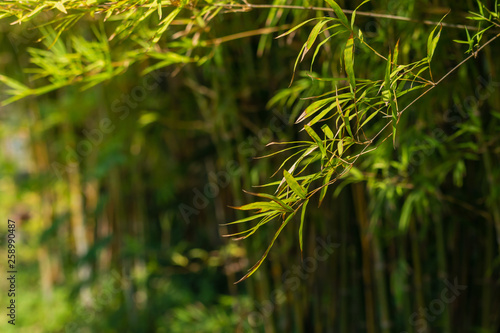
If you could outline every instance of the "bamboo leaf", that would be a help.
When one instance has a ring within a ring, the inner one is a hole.
[[[323,186],[321,190],[319,200],[319,204],[320,206],[327,192],[328,187],[328,183],[329,183],[335,169],[334,167],[331,167],[328,172],[324,179],[323,184]]]
[[[256,202],[252,203],[237,207],[230,207],[232,208],[240,210],[258,210],[259,213],[264,212],[271,210],[276,210],[286,212],[284,211],[288,211],[285,209],[279,204],[275,202]]]
[[[340,139],[337,145],[337,148],[339,157],[341,157],[343,153],[343,141],[344,140]]]
[[[273,213],[269,212],[264,212],[266,213],[255,214],[257,215],[252,215],[248,217],[231,222],[230,223],[220,224],[220,226],[225,226],[242,223],[247,222],[252,220],[257,219],[261,217],[266,216]]]
[[[307,20],[303,22],[302,22],[296,26],[292,28],[286,32],[276,37],[276,39],[283,37],[291,33],[301,27],[310,22],[314,20],[318,20],[318,18],[314,18]]]
[[[346,114],[343,113],[339,103],[338,96],[337,94],[337,101],[336,105],[337,105],[338,112],[341,116],[343,121],[343,124],[346,128],[348,132],[351,137],[353,136],[352,131],[350,125],[349,117],[346,111]]]
[[[157,30],[156,35],[153,39],[154,44],[158,43],[159,40],[163,34],[168,28],[170,24],[177,15],[179,14],[182,9],[182,7],[176,7],[164,20],[159,23],[161,27]]]
[[[302,207],[301,216],[301,220],[299,228],[299,242],[301,254],[301,258],[303,258],[303,228],[305,217],[306,208],[309,201],[310,200],[305,200]]]
[[[284,170],[284,177],[287,183],[293,192],[302,199],[306,199],[307,192],[287,170]]]
[[[261,265],[267,256],[275,242],[277,238],[281,232],[290,220],[294,217],[296,213],[295,212],[290,214],[282,224],[275,234],[270,244],[261,258],[248,272],[248,273],[235,283],[235,284],[239,283],[243,281],[249,277],[254,274]]]
[[[283,201],[281,200],[277,197],[269,194],[263,193],[254,193],[246,191],[244,191],[244,192],[252,195],[269,199],[275,202],[280,205],[284,209],[289,212],[292,212],[293,210],[290,206]]]
[[[395,148],[395,142],[397,131],[397,126],[398,114],[397,107],[394,101],[395,96],[392,92],[391,87],[391,68],[392,70],[391,54],[389,54],[386,69],[383,94],[384,98],[389,105],[392,112],[392,119],[393,141],[393,145]]]
[[[162,18],[162,7],[161,0],[156,0],[157,4],[157,8],[159,20],[163,19]]]
[[[64,14],[68,14],[67,13],[66,9],[62,1],[59,1],[55,3],[54,6],[56,8],[60,11],[64,13]]]
[[[429,62],[430,62],[432,58],[436,47],[440,37],[442,26],[441,24],[439,27],[440,28],[438,33],[435,37],[434,35],[435,31],[437,28],[437,26],[434,28],[428,38],[427,47],[427,57]]]
[[[16,94],[24,92],[29,90],[31,88],[29,88],[18,81],[3,75],[0,75],[0,82],[1,82],[8,86],[12,88],[16,91]]]
[[[322,156],[322,158],[325,158],[326,156],[326,149],[323,142],[317,134],[310,126],[306,125],[304,127],[305,129],[318,146],[321,152]]]
[[[355,77],[354,72],[354,59],[353,55],[354,47],[354,40],[352,35],[352,33],[350,37],[347,41],[344,51],[344,60],[346,72],[348,77],[351,90],[351,93],[354,94],[356,89]]]
[[[302,54],[301,61],[303,60],[305,56],[311,48],[320,32],[322,28],[328,21],[329,20],[324,20],[317,23],[312,30],[306,42],[306,48],[305,46],[304,51]]]
[[[416,198],[416,194],[414,193],[410,193],[404,203],[401,212],[400,220],[399,221],[399,230],[402,231],[407,230],[410,223],[410,217],[412,210],[413,206],[413,202],[414,202]]]
[[[379,110],[376,110],[376,111],[369,115],[366,119],[362,124],[360,127],[362,128],[365,125],[372,119],[377,115]]]
[[[345,31],[340,30],[333,32],[333,33],[318,44],[312,58],[310,67],[310,71],[312,72],[312,68],[315,61],[317,55],[321,47],[326,43],[333,37],[340,33],[344,32]],[[330,27],[327,28],[330,29],[331,29],[340,25],[337,24]]]
[[[312,115],[320,110],[328,103],[338,98],[336,97],[331,97],[325,99],[319,100],[314,102],[305,109],[305,110],[299,117],[295,123],[299,123],[308,117]]]
[[[370,1],[371,0],[364,0],[360,5],[356,7],[351,16],[351,30],[354,30],[354,24],[357,10],[364,4]],[[361,30],[358,31],[361,32]],[[362,39],[362,37],[359,38]]]
[[[321,128],[324,133],[325,133],[326,137],[333,140],[334,136],[333,132],[332,131],[328,125],[326,124],[321,127]]]
[[[349,24],[346,16],[343,12],[341,8],[335,1],[331,0],[324,0],[331,6],[334,11],[337,17],[343,25],[347,28],[349,27]]]
[[[394,54],[393,59],[394,67],[397,67],[399,52],[399,38],[396,44],[394,49],[394,53],[392,54]]]

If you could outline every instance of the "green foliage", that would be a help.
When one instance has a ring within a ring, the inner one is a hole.
[[[442,279],[460,276],[479,300],[472,302],[464,295],[433,321],[419,317],[419,321],[448,333],[466,323],[493,333],[499,319],[493,315],[499,300],[492,288],[499,269],[494,234],[500,234],[498,122],[496,47],[499,26],[498,7],[479,3],[479,11],[468,16],[477,27],[462,25],[461,4],[450,4],[452,11],[443,18],[445,5],[416,6],[416,2],[358,2],[312,1],[294,6],[283,0],[260,4],[232,1],[106,1],[0,2],[1,13],[8,35],[14,49],[0,56],[3,109],[15,131],[0,127],[2,141],[19,132],[28,135],[35,166],[22,169],[12,157],[0,157],[2,192],[13,193],[36,211],[26,235],[31,265],[40,265],[40,277],[48,277],[44,267],[61,267],[65,270],[56,284],[58,309],[48,330],[60,331],[69,323],[94,331],[233,332],[259,330],[316,330],[387,332],[397,328],[415,332],[423,327],[407,323],[413,312],[429,305],[442,291]],[[107,303],[69,315],[65,310],[88,286],[94,298],[99,296],[110,268],[116,268],[124,281]],[[76,154],[77,163],[68,164],[78,146],[94,138],[104,119],[110,120],[113,130],[101,136],[88,155]],[[316,240],[332,235],[343,245],[320,264]],[[79,217],[91,244],[79,253],[74,218]],[[133,101],[127,92],[139,92],[143,75],[155,81],[154,87]],[[33,309],[48,303],[33,281]],[[241,188],[264,182],[259,193],[249,192],[255,202],[241,195]],[[5,217],[16,200],[10,195],[0,206]],[[220,223],[220,233],[242,243],[222,243],[214,227]],[[234,287],[248,260],[255,263],[239,281],[254,277]],[[17,73],[8,61],[11,52],[24,70]],[[80,267],[89,266],[90,276],[81,276]],[[436,17],[437,22],[411,17]],[[315,261],[317,269],[302,269]],[[279,125],[270,118],[280,113]],[[260,322],[253,320],[256,312],[264,319]],[[52,263],[43,262],[44,250]],[[55,173],[52,161],[62,165]],[[282,301],[274,298],[283,288]],[[469,307],[484,309],[483,316]],[[467,44],[468,57],[459,44]],[[25,321],[30,330],[38,324]],[[266,179],[274,171],[278,179]]]

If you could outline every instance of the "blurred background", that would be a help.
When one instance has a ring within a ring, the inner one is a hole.
[[[306,137],[294,120],[312,101],[303,99],[332,90],[332,82],[312,80],[306,75],[312,54],[298,68],[293,85],[289,86],[296,57],[313,27],[309,24],[287,37],[275,40],[278,32],[326,12],[279,8],[217,13],[201,38],[209,43],[191,52],[205,58],[203,63],[161,64],[147,73],[143,72],[159,60],[145,57],[88,88],[76,83],[10,103],[0,108],[0,213],[3,236],[8,218],[16,221],[17,281],[17,316],[14,330],[7,322],[3,309],[0,332],[161,332],[500,332],[500,180],[500,96],[499,41],[491,44],[403,114],[395,148],[389,140],[359,160],[352,172],[332,186],[319,209],[317,197],[309,206],[304,231],[304,259],[299,253],[297,220],[286,227],[256,275],[234,285],[262,255],[279,225],[271,222],[245,241],[236,241],[220,236],[238,229],[220,225],[248,216],[229,207],[250,203],[255,199],[241,191],[267,182],[287,156],[254,159],[276,151],[268,142],[299,140]],[[410,17],[419,23],[358,15],[356,23],[370,44],[384,55],[400,40],[400,64],[426,57],[427,36],[435,25],[423,24],[423,20],[438,21],[451,10],[444,22],[477,26],[465,17],[479,10],[475,1],[382,1],[365,5],[361,10]],[[33,88],[52,81],[50,75],[35,81],[34,49],[47,50],[39,40],[45,32],[33,26],[45,22],[43,16],[36,21],[12,26],[13,18],[0,19],[0,73]],[[464,28],[444,27],[432,66],[435,80],[465,58],[467,47],[452,40],[467,38]],[[332,37],[317,56],[312,76],[341,77],[341,42]],[[356,77],[382,77],[386,66],[361,48],[355,54]],[[191,13],[185,9],[162,38],[179,44],[159,43],[160,51],[182,46],[184,36],[178,37]],[[81,19],[71,31],[90,40],[100,19]],[[137,41],[132,38],[111,47],[110,55],[124,54]],[[1,278],[2,309],[7,303],[8,280]],[[354,10],[362,1],[339,1],[341,8]],[[498,27],[484,34],[483,42],[498,34]],[[303,5],[326,6],[323,1],[303,1]],[[7,271],[5,255],[1,255],[0,272]],[[68,46],[64,33],[55,48]],[[10,97],[4,84],[0,93],[3,101]],[[274,0],[275,5],[298,4],[294,1]],[[44,67],[49,73],[70,68]],[[496,2],[484,1],[486,7],[495,10]],[[6,251],[6,237],[1,237],[1,248]],[[400,100],[406,106],[415,95]],[[109,25],[101,28],[110,36]]]

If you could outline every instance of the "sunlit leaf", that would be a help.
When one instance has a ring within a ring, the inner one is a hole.
[[[302,207],[301,216],[301,220],[299,228],[299,246],[300,244],[301,258],[303,255],[303,224],[304,226],[306,208],[309,201],[310,200],[305,200]]]
[[[248,273],[235,283],[236,284],[243,281],[255,273],[261,265],[267,256],[275,242],[277,238],[281,232],[291,219],[295,216],[295,212],[290,214],[282,224],[275,234],[270,244],[261,258],[248,272]]]
[[[337,17],[342,23],[346,28],[350,26],[349,25],[346,15],[343,12],[341,8],[335,1],[331,0],[324,0],[331,6],[334,11]]]
[[[351,89],[351,92],[354,94],[356,90],[356,85],[354,71],[354,40],[352,36],[351,34],[351,36],[347,41],[344,51],[344,59],[345,67]]]
[[[284,170],[284,177],[291,190],[300,198],[302,199],[306,199],[307,192],[287,170]]]

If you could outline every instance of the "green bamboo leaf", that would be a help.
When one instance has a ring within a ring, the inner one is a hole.
[[[275,212],[271,214],[270,214],[262,219],[257,225],[245,231],[247,234],[238,238],[234,238],[235,241],[245,239],[249,237],[257,231],[260,227],[269,222],[277,217],[282,215],[284,213]]]
[[[168,28],[170,24],[174,19],[180,12],[182,10],[182,6],[178,7],[177,7],[162,21],[161,21],[159,25],[162,26],[157,30],[156,35],[153,39],[154,44],[158,43],[159,40],[163,34]]]
[[[354,24],[357,10],[364,4],[370,1],[371,0],[367,0],[363,1],[360,5],[356,7],[351,16],[351,30],[354,30]],[[360,32],[362,31],[360,30],[359,30]],[[362,40],[362,37],[361,38]]]
[[[335,169],[334,167],[331,167],[328,172],[323,181],[323,186],[321,190],[319,200],[319,205],[317,206],[321,205],[322,202],[325,197],[329,185],[328,185]]]
[[[235,241],[248,238],[250,236],[256,232],[260,227],[269,222],[275,218],[281,215],[282,215],[282,213],[276,212],[268,212],[264,218],[256,225],[246,230],[230,234],[225,234],[221,236],[224,237],[232,237],[240,235],[243,235],[237,238],[233,238]]]
[[[417,194],[413,192],[408,195],[408,196],[403,205],[399,222],[399,230],[402,231],[407,230],[408,227],[410,222],[410,218],[415,199],[417,198]]]
[[[292,84],[294,79],[295,73],[297,67],[302,54],[305,50],[306,46],[306,44],[304,44],[301,49],[296,59],[293,70],[291,82],[290,81],[289,88]]]
[[[60,11],[64,13],[65,14],[67,14],[67,11],[62,1],[59,1],[55,3],[54,6],[56,8]]]
[[[314,114],[320,110],[328,103],[337,99],[336,95],[335,97],[332,97],[320,100],[314,102],[306,108],[296,121],[296,124],[301,122],[308,117]]]
[[[324,133],[325,133],[326,137],[333,140],[334,136],[333,132],[332,131],[328,125],[326,124],[324,124],[321,128]]]
[[[282,224],[275,234],[270,244],[261,258],[248,272],[248,273],[235,283],[235,284],[239,283],[243,281],[255,273],[267,256],[275,242],[277,238],[281,232],[290,220],[294,217],[296,213],[295,212],[290,214]]]
[[[433,56],[436,47],[439,40],[442,28],[442,25],[439,25],[439,30],[438,35],[434,36],[435,31],[437,28],[437,26],[434,28],[428,38],[427,47],[427,54],[428,62],[430,62]]]
[[[399,48],[399,38],[395,46],[393,59],[394,67],[398,67],[397,62],[398,64]]]
[[[301,220],[299,228],[299,242],[301,254],[301,259],[303,256],[303,228],[305,217],[306,208],[309,201],[310,200],[305,200],[302,207],[301,216]]]
[[[389,103],[392,114],[392,120],[393,140],[393,144],[395,148],[395,142],[397,131],[397,127],[398,113],[396,105],[394,100],[395,96],[392,92],[391,87],[391,73],[392,65],[391,58],[392,60],[391,54],[389,54],[387,63],[385,76],[383,96],[386,103]]]
[[[292,28],[286,32],[276,37],[276,39],[283,37],[291,33],[301,27],[310,22],[314,20],[318,20],[320,18],[314,18],[307,20],[303,22],[302,22],[296,26]]]
[[[321,47],[326,43],[333,37],[340,33],[345,32],[341,30],[339,30],[334,32],[333,33],[318,44],[318,46],[317,46],[311,61],[310,70],[312,73],[312,68],[315,61],[317,55]],[[340,25],[338,24],[332,26],[327,28],[327,29],[331,29],[336,27]]]
[[[252,195],[269,199],[275,202],[281,206],[284,209],[289,212],[292,212],[293,210],[290,206],[283,201],[281,200],[277,197],[269,194],[263,193],[255,193],[249,192],[244,190],[244,192]]]
[[[223,224],[220,224],[220,226],[225,226],[242,223],[247,222],[252,220],[257,219],[261,217],[266,216],[270,214],[274,214],[271,212],[264,212],[266,213],[255,214],[257,215],[252,215],[248,217],[231,222]]]
[[[284,170],[284,177],[287,183],[293,192],[302,199],[306,199],[307,192],[287,170]]]
[[[351,93],[354,94],[356,89],[355,77],[354,72],[354,58],[353,54],[354,48],[354,40],[352,35],[352,33],[350,37],[347,41],[344,51],[344,61],[345,65],[346,73],[348,77],[351,90]]]
[[[316,40],[322,28],[329,20],[324,20],[317,23],[312,30],[306,42],[306,46],[303,53],[302,54],[301,61],[303,60],[305,56],[311,48]]]
[[[377,115],[380,109],[377,109],[376,111],[369,115],[366,119],[362,124],[360,127],[362,128],[365,125],[372,119]]]
[[[389,54],[387,63],[386,68],[385,76],[384,81],[384,90],[390,90],[391,82],[390,78],[391,76],[392,63],[391,62],[391,54]]]
[[[326,156],[326,147],[325,147],[323,142],[317,134],[310,126],[306,125],[304,127],[307,132],[315,142],[319,148],[321,152],[322,156],[322,158],[325,158]]]
[[[337,148],[339,157],[341,157],[343,153],[343,141],[344,140],[340,139],[337,145]]]
[[[157,9],[159,20],[163,19],[162,18],[162,6],[161,2],[163,1],[159,0],[156,0],[157,4]]]
[[[337,17],[343,25],[347,28],[349,27],[349,24],[346,16],[343,12],[341,8],[335,1],[331,0],[324,0],[331,6],[334,11]]]
[[[232,208],[240,210],[253,210],[257,209],[259,213],[269,211],[271,210],[286,211],[281,205],[275,202],[256,202],[252,203],[237,207],[230,207]]]
[[[18,81],[3,75],[0,75],[0,82],[1,82],[10,87],[14,90],[16,94],[20,94],[23,92],[30,90],[30,88],[29,88]]]
[[[337,101],[336,105],[337,105],[338,112],[341,116],[343,121],[343,124],[346,128],[348,132],[351,137],[353,136],[352,131],[350,125],[349,116],[347,112],[345,114],[343,113],[339,103],[338,96],[335,97],[337,97]]]

